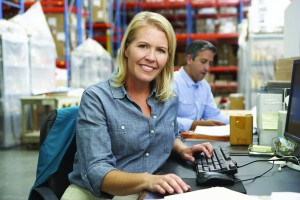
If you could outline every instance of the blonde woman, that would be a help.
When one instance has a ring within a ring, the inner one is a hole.
[[[133,18],[128,27],[122,41],[117,60],[118,67],[107,81],[95,84],[86,89],[82,97],[77,123],[76,135],[77,147],[73,170],[68,176],[71,184],[62,197],[63,200],[76,200],[112,198],[117,199],[137,199],[139,193],[146,190],[163,194],[183,193],[191,189],[185,182],[176,174],[155,175],[156,171],[163,165],[173,151],[184,159],[194,161],[193,152],[202,150],[206,155],[210,156],[212,152],[212,145],[208,143],[188,147],[183,143],[178,130],[177,119],[178,99],[172,89],[174,68],[173,64],[176,45],[176,38],[172,26],[166,18],[156,13],[148,12],[140,12]]]

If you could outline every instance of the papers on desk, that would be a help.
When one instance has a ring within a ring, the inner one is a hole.
[[[231,135],[230,134],[230,125],[228,124],[229,125],[215,126],[197,126],[194,132],[194,134],[199,134],[204,135],[222,137]]]
[[[228,189],[224,187],[213,187],[211,188],[198,190],[181,194],[177,194],[168,196],[165,196],[164,199],[171,200],[179,200],[177,199],[184,200],[190,200],[209,199],[213,199],[232,200],[259,200],[257,197],[249,196],[245,194],[241,193]]]
[[[290,192],[272,192],[271,195],[271,200],[280,200],[284,199],[293,200],[299,200],[300,198],[300,193]]]

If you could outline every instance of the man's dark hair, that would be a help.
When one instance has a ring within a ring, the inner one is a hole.
[[[217,52],[217,51],[216,47],[211,43],[207,41],[201,40],[194,40],[196,41],[192,41],[191,44],[188,45],[185,52],[186,57],[187,55],[191,55],[192,59],[194,60],[196,56],[197,56],[199,52],[206,50],[210,50],[215,56]]]

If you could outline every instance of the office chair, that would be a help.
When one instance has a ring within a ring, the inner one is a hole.
[[[76,139],[75,135],[76,127],[76,120],[79,108],[77,105],[72,107],[62,108],[54,111],[49,115],[40,130],[40,145],[38,162],[36,180],[30,191],[28,200],[56,200],[60,199],[66,189],[69,185],[68,174],[73,168],[73,163],[76,150]]]

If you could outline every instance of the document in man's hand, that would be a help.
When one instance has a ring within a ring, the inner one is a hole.
[[[221,126],[197,126],[194,132],[194,134],[198,134],[210,136],[217,136],[222,137],[231,135],[230,134],[230,125],[223,125]]]

